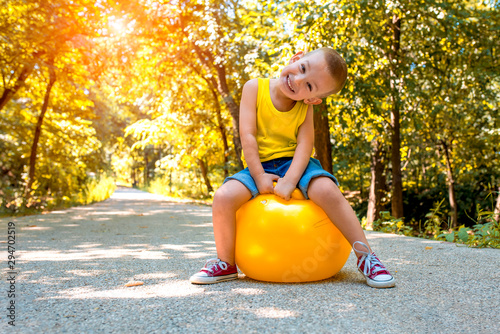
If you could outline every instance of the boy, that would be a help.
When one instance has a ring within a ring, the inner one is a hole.
[[[240,110],[240,135],[247,168],[231,177],[227,178],[215,194],[213,202],[213,225],[218,259],[209,260],[201,270],[189,279],[193,284],[210,284],[234,279],[238,276],[235,261],[235,223],[236,212],[242,205],[258,194],[273,193],[288,201],[294,189],[298,187],[306,197],[322,208],[330,219],[343,234],[352,246],[358,258],[358,269],[365,276],[367,284],[372,287],[383,288],[395,286],[395,280],[368,246],[367,240],[354,212],[340,191],[335,177],[322,169],[318,160],[312,158],[314,132],[313,117],[313,105],[320,104],[323,98],[340,91],[344,86],[347,76],[347,66],[341,56],[334,50],[327,48],[321,48],[306,54],[302,52],[295,54],[281,72],[279,79],[254,79],[247,82],[243,88]]]

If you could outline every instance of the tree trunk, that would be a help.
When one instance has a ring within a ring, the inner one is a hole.
[[[207,84],[208,86],[212,88],[211,90],[214,101],[216,114],[217,126],[220,133],[223,145],[223,161],[224,165],[223,168],[224,174],[224,178],[227,178],[229,175],[228,168],[228,164],[229,148],[226,131],[222,117],[221,111],[221,107],[219,101],[219,97],[215,88],[216,85],[213,79],[211,80],[202,74],[195,66],[191,66],[194,72],[198,74]],[[190,63],[185,65],[190,66]]]
[[[224,65],[216,65],[216,68],[218,76],[218,83],[217,88],[225,103],[228,108],[233,120],[232,124],[233,126],[233,144],[234,144],[237,161],[240,169],[243,169],[243,163],[241,159],[242,153],[242,148],[239,129],[239,107],[235,101],[229,90],[226,79],[226,73]]]
[[[451,164],[450,154],[450,150],[448,146],[444,140],[441,140],[441,144],[445,154],[447,174],[448,184],[449,199],[450,207],[452,210],[452,223],[451,228],[456,228],[458,225],[458,208],[457,206],[454,185],[455,181]]]
[[[191,45],[195,52],[199,60],[204,66],[208,73],[212,73],[215,69],[217,80],[214,79],[214,76],[210,77],[209,81],[212,87],[220,94],[230,113],[232,118],[233,136],[233,142],[236,155],[236,159],[240,168],[243,169],[243,163],[241,159],[242,151],[239,129],[239,107],[228,88],[225,65],[216,63],[215,59],[210,51],[202,50],[194,41]],[[184,30],[185,26],[181,17],[180,21],[181,33],[189,40],[189,34]]]
[[[149,174],[148,165],[149,161],[148,160],[148,154],[147,145],[144,149],[144,158],[145,162],[144,173],[144,187],[148,187],[149,182],[149,177],[148,172]]]
[[[205,162],[201,159],[198,158],[198,163],[200,167],[203,179],[207,188],[207,192],[209,196],[213,191],[213,189],[211,185],[210,181],[208,177],[208,171]]]
[[[27,78],[28,78],[32,71],[34,67],[34,63],[29,63],[25,65],[24,66],[16,81],[15,85],[11,88],[6,88],[3,92],[1,97],[0,98],[0,110],[2,110],[5,106],[12,98],[16,93],[24,84]]]
[[[367,224],[366,228],[370,230],[373,228],[373,222],[380,218],[379,214],[382,209],[381,201],[385,187],[385,181],[383,177],[383,172],[385,167],[383,161],[383,153],[380,142],[374,139],[371,144],[372,148],[371,157],[371,179],[369,197],[367,216]]]
[[[224,178],[227,178],[229,174],[228,171],[228,161],[229,149],[226,132],[222,118],[220,105],[219,102],[218,97],[215,91],[216,90],[212,90],[212,93],[216,107],[217,126],[220,133],[223,145],[224,154],[223,155],[223,161],[224,165],[223,168],[224,174]]]
[[[391,202],[392,216],[396,218],[400,218],[404,216],[403,207],[402,181],[401,170],[400,138],[399,111],[395,107],[391,113],[392,129],[391,144],[392,142],[391,153],[392,175],[392,198]]]
[[[496,206],[495,206],[493,219],[500,223],[500,186],[498,189],[498,194],[496,202]]]
[[[327,171],[333,174],[332,155],[332,150],[330,138],[329,123],[327,106],[325,102],[315,107],[314,118],[314,141],[315,153],[316,157],[320,162],[323,168]]]
[[[400,47],[400,32],[401,20],[397,15],[393,15],[390,25],[393,34],[392,39],[391,51],[389,52],[390,68],[390,82],[392,106],[391,113],[391,126],[392,130],[391,137],[391,153],[392,175],[392,197],[391,202],[392,216],[396,218],[400,218],[404,216],[403,209],[402,178],[401,174],[400,133],[400,121],[399,98],[399,94],[396,80],[398,77],[395,69],[397,66],[398,58],[398,54]]]
[[[0,112],[4,108],[7,103],[11,100],[20,88],[24,85],[26,80],[31,74],[34,68],[36,62],[45,52],[38,51],[33,53],[31,61],[25,63],[13,87],[11,88],[6,88],[3,92],[0,98]]]
[[[47,86],[42,107],[37,123],[35,130],[34,137],[31,149],[29,168],[28,181],[25,192],[25,201],[29,200],[31,194],[31,190],[34,182],[35,177],[35,173],[37,154],[37,150],[40,137],[41,133],[41,129],[46,111],[47,111],[48,107],[51,89],[56,81],[56,76],[53,61],[48,63],[49,75],[49,82]]]

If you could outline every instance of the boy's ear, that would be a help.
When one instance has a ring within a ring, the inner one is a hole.
[[[317,105],[322,103],[322,99],[320,99],[316,97],[312,98],[303,100],[304,103],[310,105]]]
[[[294,56],[293,55],[289,62],[289,64],[291,64],[303,57],[305,53],[302,51],[297,52]]]

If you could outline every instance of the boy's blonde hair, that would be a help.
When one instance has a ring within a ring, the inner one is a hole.
[[[324,98],[330,95],[335,94],[342,90],[344,86],[347,79],[347,66],[345,61],[338,52],[330,48],[326,47],[322,47],[314,50],[305,54],[304,57],[307,57],[316,53],[321,53],[324,55],[327,66],[328,71],[331,76],[336,82],[335,87],[323,96],[319,96],[318,98]]]

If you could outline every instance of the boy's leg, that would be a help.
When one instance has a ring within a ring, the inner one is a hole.
[[[324,210],[327,215],[345,237],[352,246],[358,260],[358,270],[365,276],[367,284],[372,287],[379,288],[387,288],[395,286],[395,280],[378,258],[371,250],[366,239],[365,235],[353,210],[348,202],[340,191],[335,183],[329,177],[318,177],[311,180],[308,190],[308,195],[310,199]]]
[[[238,277],[237,268],[235,264],[235,251],[236,211],[246,202],[251,199],[252,195],[250,191],[240,182],[234,179],[226,182],[215,193],[212,207],[214,235],[215,239],[218,258],[209,260],[201,270],[190,278],[191,283],[196,284],[212,284],[235,279]]]
[[[326,177],[318,177],[311,180],[308,190],[308,195],[311,200],[325,211],[325,212],[330,219],[345,237],[352,246],[354,242],[359,241],[369,246],[363,230],[352,208],[335,183],[330,179]],[[354,249],[358,258],[361,254],[360,252]]]
[[[229,180],[220,187],[216,192],[214,196],[212,208],[212,216],[214,235],[218,258],[227,263],[233,265],[235,264],[235,254],[236,212],[241,206],[252,198],[251,192],[240,182],[236,180]]]

